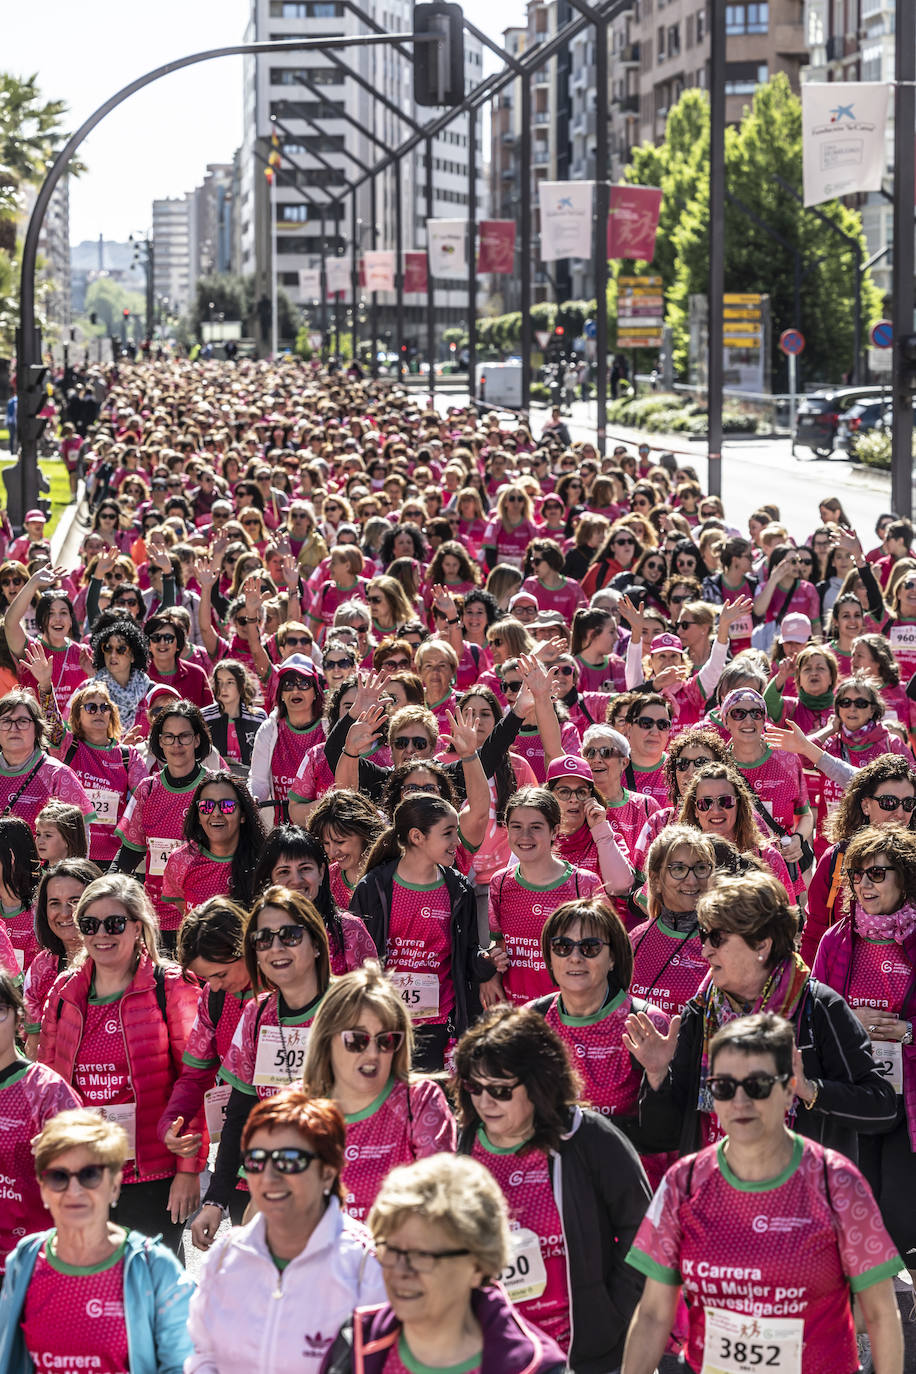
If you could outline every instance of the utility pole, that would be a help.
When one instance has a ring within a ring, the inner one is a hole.
[[[907,349],[912,350],[914,335],[914,133],[916,123],[916,5],[903,0],[896,7],[894,229],[893,245],[894,277],[893,308],[894,341],[893,356],[893,415],[891,508],[902,517],[912,516],[912,453],[915,359],[907,356]]]
[[[724,377],[723,322],[725,230],[725,102],[726,46],[725,0],[709,0],[708,19],[710,38],[709,78],[710,126],[709,243],[707,407],[708,411],[708,488],[710,495],[722,495],[721,453],[722,447],[722,412]]]

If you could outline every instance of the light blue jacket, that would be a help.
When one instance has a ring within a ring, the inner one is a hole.
[[[187,1331],[189,1301],[195,1285],[170,1250],[157,1241],[135,1231],[128,1232],[124,1261],[124,1303],[131,1374],[181,1374],[185,1358],[194,1352]],[[0,1303],[0,1374],[33,1374],[33,1364],[27,1353],[19,1324],[38,1253],[52,1230],[24,1237],[8,1257]]]

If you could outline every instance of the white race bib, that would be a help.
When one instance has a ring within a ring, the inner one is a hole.
[[[91,801],[99,824],[112,827],[117,824],[120,799],[120,795],[116,790],[99,787],[91,787],[84,785],[84,789]]]
[[[778,1374],[802,1374],[803,1319],[756,1317],[732,1311],[705,1307],[705,1335],[702,1374],[755,1374],[759,1371],[773,1370]]]
[[[128,1159],[136,1159],[136,1102],[119,1104],[109,1104],[96,1107],[96,1109],[103,1118],[119,1125],[126,1131],[128,1143],[127,1154]]]
[[[147,841],[148,858],[147,863],[147,876],[162,876],[168,859],[171,853],[179,847],[184,841],[180,838],[163,838],[150,836]]]
[[[546,1289],[547,1279],[546,1270],[537,1234],[529,1229],[521,1228],[510,1231],[510,1245],[509,1262],[500,1276],[500,1280],[512,1302],[519,1302],[540,1297]]]
[[[300,1085],[310,1026],[262,1026],[259,1032],[253,1085],[282,1089]]]
[[[889,639],[892,647],[896,649],[916,649],[916,624],[899,624],[891,627],[889,634]]]
[[[387,975],[413,1019],[426,1019],[439,1014],[439,980],[436,974],[405,971],[393,971]]]
[[[871,1041],[871,1049],[878,1071],[892,1087],[897,1094],[903,1094],[903,1047],[900,1041]]]
[[[739,617],[730,624],[729,629],[729,639],[750,639],[753,627],[752,618],[749,613]]]
[[[21,947],[14,946],[13,950],[17,965],[20,972],[24,972],[24,962],[25,952]]]
[[[230,1084],[225,1083],[216,1085],[204,1094],[204,1104],[206,1124],[211,1143],[219,1143],[226,1113],[232,1089]]]

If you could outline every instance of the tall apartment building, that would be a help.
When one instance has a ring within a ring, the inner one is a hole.
[[[309,51],[268,54],[245,60],[245,130],[240,162],[240,240],[242,273],[255,273],[257,297],[269,298],[271,263],[269,192],[263,169],[272,130],[277,129],[283,165],[277,186],[279,284],[300,305],[299,270],[318,266],[321,242],[332,252],[350,251],[352,203],[345,186],[405,140],[411,130],[397,112],[402,111],[418,124],[428,123],[436,112],[413,106],[411,61],[392,46],[351,48],[338,54]],[[344,0],[252,0],[245,41],[307,37],[355,35],[368,30]],[[468,119],[458,117],[432,142],[433,217],[465,218],[468,205]],[[390,168],[376,177],[375,244],[373,240],[370,190],[367,182],[356,193],[358,249],[395,247],[395,172]],[[401,159],[404,246],[407,250],[425,247],[425,159],[422,147]],[[361,8],[388,32],[411,30],[412,0],[362,0]],[[436,290],[441,326],[466,316],[466,299],[460,291]],[[467,86],[479,83],[482,73],[482,51],[479,42],[466,36],[465,73]],[[422,323],[422,304],[417,297],[406,297],[405,317],[411,328]],[[486,202],[482,155],[478,155],[477,203],[481,212]],[[392,324],[393,306],[384,295],[380,300],[382,326]],[[342,62],[357,75],[346,74]]]
[[[37,280],[37,289],[39,312],[45,323],[45,332],[49,341],[68,342],[71,318],[70,244],[69,239],[69,177],[64,175],[57,184],[48,204],[39,236],[38,250],[40,265]],[[38,186],[24,186],[23,190],[24,208],[21,233],[24,233],[38,193]]]
[[[192,194],[155,200],[152,207],[152,238],[154,259],[153,292],[156,301],[164,304],[170,314],[182,314],[190,305],[195,279],[192,266],[196,251],[196,216],[194,212],[194,198]]]

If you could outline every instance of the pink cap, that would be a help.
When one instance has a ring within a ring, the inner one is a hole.
[[[792,613],[783,618],[780,625],[779,638],[782,642],[805,643],[810,639],[812,632],[812,623],[807,615],[800,613]]]
[[[650,652],[655,652],[664,650],[673,649],[683,652],[683,646],[678,636],[670,632],[664,632],[655,636],[652,640],[650,646]]]
[[[574,755],[566,755],[555,759],[550,763],[547,773],[547,782],[564,777],[579,777],[591,784],[593,780],[592,772],[588,763],[583,757]]]
[[[43,511],[39,509],[34,509],[27,512],[24,518],[24,524],[33,521],[38,521],[43,523],[47,523],[47,517]]]

